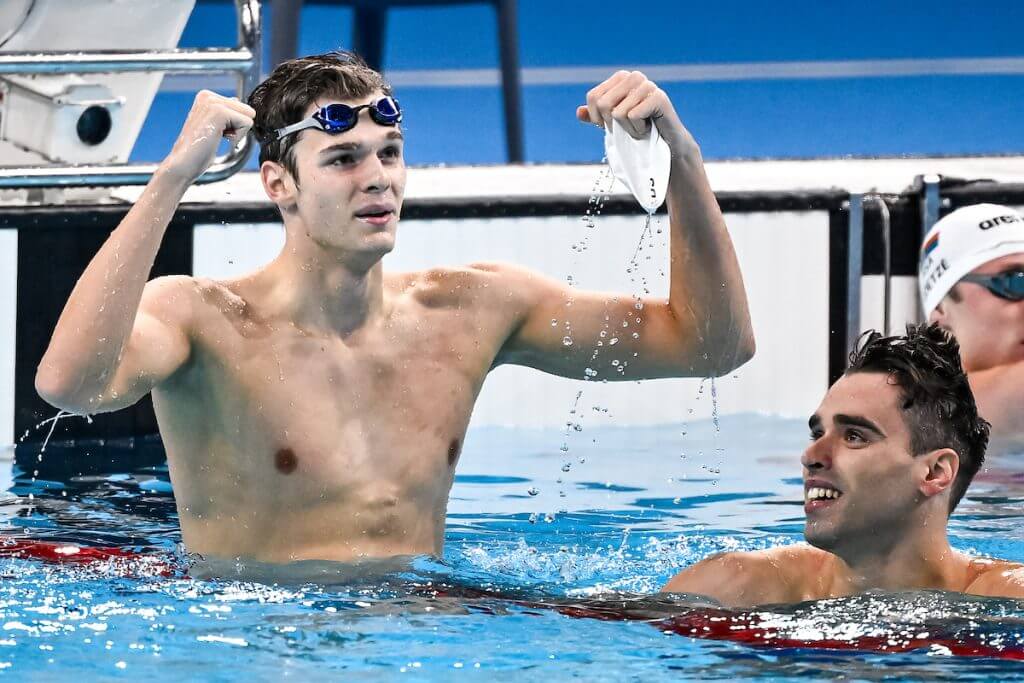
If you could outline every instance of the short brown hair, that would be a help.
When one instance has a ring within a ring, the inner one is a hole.
[[[872,329],[863,334],[850,358],[850,364],[845,373],[874,372],[889,374],[900,388],[902,413],[910,432],[910,448],[914,456],[942,448],[952,448],[959,455],[959,470],[951,489],[949,512],[954,510],[984,462],[990,431],[990,424],[979,416],[971,387],[962,368],[958,342],[935,323],[928,325],[907,325],[905,335],[885,337]]]
[[[249,95],[248,102],[256,111],[254,134],[260,142],[259,162],[272,161],[282,164],[298,183],[298,174],[294,154],[294,146],[304,130],[280,140],[276,139],[275,130],[299,122],[311,103],[324,96],[344,100],[362,98],[378,90],[390,96],[393,92],[380,73],[371,68],[355,53],[340,50],[324,54],[303,57],[283,62]]]

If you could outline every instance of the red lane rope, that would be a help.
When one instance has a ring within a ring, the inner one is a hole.
[[[0,536],[0,557],[37,560],[49,563],[86,566],[101,563],[108,563],[125,567],[125,574],[132,574],[129,562],[133,560],[146,560],[146,574],[153,573],[163,576],[168,576],[173,573],[170,565],[149,553],[139,553],[119,547],[84,546],[73,543],[65,543],[5,536]]]
[[[952,655],[1024,661],[1024,646],[1017,643],[996,646],[975,639],[935,637],[860,636],[843,640],[833,638],[803,639],[785,636],[779,628],[764,624],[759,615],[746,612],[732,612],[722,609],[706,608],[660,619],[641,616],[609,605],[559,605],[555,603],[504,598],[500,593],[473,589],[457,589],[452,591],[435,590],[430,592],[435,596],[465,598],[469,597],[501,599],[526,608],[557,612],[569,617],[613,621],[643,621],[660,630],[694,638],[736,642],[760,647],[820,649],[886,653],[906,653],[916,650],[940,648]],[[118,564],[133,560],[155,560],[152,554],[135,552],[117,547],[101,547],[0,536],[0,557],[31,559],[60,564],[85,565],[114,561]],[[159,576],[172,575],[171,565],[157,559],[152,566]]]
[[[906,653],[919,650],[938,650],[948,655],[1024,661],[1024,645],[1016,643],[994,645],[970,636],[907,637],[894,634],[890,636],[859,636],[846,639],[827,638],[807,639],[786,636],[784,628],[768,623],[759,613],[730,611],[718,608],[685,608],[683,613],[669,617],[659,617],[612,602],[568,605],[549,602],[502,598],[500,593],[476,589],[459,588],[451,591],[432,591],[438,596],[502,599],[528,609],[551,611],[573,618],[594,619],[604,621],[642,621],[662,631],[698,639],[729,641],[762,648],[834,650],[884,654]]]

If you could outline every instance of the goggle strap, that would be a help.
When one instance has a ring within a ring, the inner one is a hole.
[[[321,124],[311,117],[285,127],[276,130],[277,140],[279,140],[290,134],[309,128],[320,128]]]

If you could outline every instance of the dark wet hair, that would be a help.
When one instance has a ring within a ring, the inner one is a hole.
[[[282,140],[276,140],[275,130],[300,121],[311,103],[322,97],[346,100],[362,98],[376,91],[381,91],[386,95],[392,95],[392,90],[380,73],[371,68],[355,53],[340,50],[324,54],[303,57],[283,62],[249,95],[248,102],[256,111],[254,134],[260,145],[259,162],[274,161],[282,164],[298,183],[298,174],[294,154],[294,146],[305,130],[289,136]]]
[[[983,463],[989,438],[990,425],[978,413],[974,397],[960,361],[959,345],[953,337],[936,324],[926,325],[907,325],[905,336],[884,337],[872,329],[861,335],[856,350],[852,353],[846,374],[861,372],[876,372],[890,374],[901,391],[901,408],[910,433],[910,446],[913,456],[942,448],[952,448],[959,455],[959,471],[951,489],[950,512],[955,508]]]

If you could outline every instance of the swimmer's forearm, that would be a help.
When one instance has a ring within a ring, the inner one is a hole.
[[[148,184],[139,199],[93,258],[74,288],[62,312],[36,375],[36,389],[44,399],[65,409],[85,408],[107,389],[113,379],[133,327],[144,289],[165,231],[189,183],[187,178],[174,173],[172,168],[161,167]]]
[[[744,285],[737,258],[722,214],[707,178],[699,148],[693,143],[674,147],[668,195],[671,240],[670,307],[680,324],[695,329],[702,348],[701,357],[706,357],[707,367],[698,368],[708,375],[721,375],[743,364],[753,355],[755,346]]]

